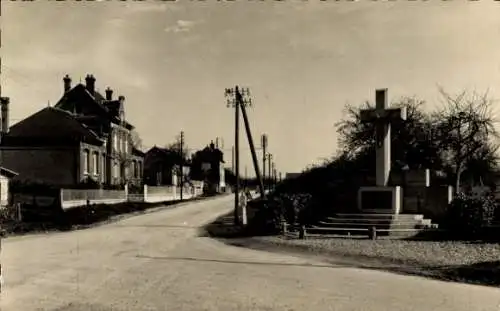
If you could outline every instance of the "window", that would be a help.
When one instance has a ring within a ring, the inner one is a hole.
[[[123,141],[124,141],[124,150],[122,150],[126,153],[129,153],[129,149],[128,138],[127,135]]]
[[[101,181],[104,182],[105,182],[106,170],[106,156],[104,153],[101,157]]]
[[[137,162],[134,160],[132,163],[133,177],[135,178],[139,177],[137,175]]]
[[[140,178],[142,177],[142,162],[137,162],[138,170],[138,172],[137,177]]]
[[[115,161],[114,166],[114,177],[118,179],[120,176],[120,168],[118,162]]]
[[[83,157],[82,161],[83,167],[83,174],[88,174],[89,172],[89,150],[84,150],[83,153]]]
[[[92,155],[93,173],[93,174],[97,176],[99,173],[99,156],[98,152],[94,152]]]
[[[113,147],[114,151],[118,151],[118,136],[117,132],[114,132],[113,137]]]

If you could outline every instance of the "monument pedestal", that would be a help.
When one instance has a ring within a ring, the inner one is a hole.
[[[403,199],[402,190],[400,186],[389,187],[377,186],[366,186],[360,188],[358,191],[358,208],[361,212],[366,213],[391,214],[396,215],[400,213]]]

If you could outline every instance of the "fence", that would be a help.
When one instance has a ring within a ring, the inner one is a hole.
[[[180,200],[180,187],[168,186],[159,186],[155,187],[149,186],[144,186],[143,190],[136,193],[130,193],[127,187],[123,190],[85,189],[63,189],[40,193],[16,193],[12,195],[12,204],[19,204],[33,206],[34,208],[47,207],[60,207],[64,210],[69,208],[91,204],[116,204],[126,202],[137,202],[156,203]],[[184,187],[183,192],[183,199],[189,199],[203,195],[203,182],[196,181],[192,186]]]
[[[180,200],[181,191],[180,187],[168,186],[144,186],[144,202],[152,203],[161,202],[171,201],[176,200]],[[183,199],[188,199],[199,196],[203,194],[203,186],[192,186],[190,187],[184,187],[182,191],[182,195]]]
[[[114,190],[92,189],[61,189],[60,196],[61,194],[61,205],[63,209],[90,204],[115,204],[125,202],[128,200],[127,189],[123,190]]]

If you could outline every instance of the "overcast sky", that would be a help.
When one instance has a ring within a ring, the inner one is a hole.
[[[500,97],[500,3],[495,1],[356,1],[240,1],[231,3],[211,1],[148,2],[84,2],[68,1],[2,2],[2,95],[11,97],[11,116],[14,123],[58,100],[62,93],[62,77],[68,73],[76,84],[88,73],[94,73],[97,88],[103,91],[108,86],[126,97],[126,115],[142,136],[145,147],[170,143],[184,129],[187,145],[200,149],[218,136],[224,138],[225,155],[230,167],[234,124],[233,111],[225,107],[224,89],[238,84],[250,88],[255,105],[249,112],[254,139],[258,145],[262,133],[269,134],[269,149],[273,154],[279,171],[294,172],[333,154],[336,149],[335,123],[341,118],[344,105],[373,101],[376,88],[388,87],[390,99],[415,95],[434,106],[438,101],[437,84],[453,93],[463,89],[487,91],[496,98]],[[242,174],[245,167],[251,172],[251,159],[246,137],[242,135]]]

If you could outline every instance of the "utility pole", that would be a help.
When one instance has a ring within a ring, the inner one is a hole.
[[[267,185],[266,178],[266,173],[265,175],[266,167],[266,150],[268,142],[268,138],[266,134],[262,134],[261,137],[261,145],[263,153],[262,154],[262,169],[262,178],[265,184],[266,183]]]
[[[235,182],[234,201],[234,214],[233,212],[234,220],[234,225],[237,226],[240,224],[239,217],[239,186],[240,181],[239,170],[239,105],[240,105],[237,94],[238,92],[238,88],[237,86],[233,89],[225,89],[225,95],[227,98],[227,108],[231,107],[234,108],[235,116],[235,136],[233,149],[234,167],[234,172],[236,180]]]
[[[233,145],[232,147],[232,163],[231,161],[232,167],[232,172],[235,173],[235,149]]]
[[[183,198],[184,179],[183,163],[184,164],[183,152],[184,138],[184,133],[185,132],[181,131],[180,136],[180,159],[180,199],[182,202]]]
[[[282,182],[282,172],[279,172],[279,182]]]
[[[277,163],[273,162],[273,176],[272,174],[273,178],[272,176],[273,184],[273,188],[276,187],[276,164]]]
[[[268,164],[268,185],[269,191],[271,191],[271,187],[272,169],[272,159],[273,157],[271,153],[268,153],[268,160],[267,158]]]
[[[259,182],[259,186],[262,198],[265,194],[265,193],[256,155],[248,119],[246,112],[246,105],[251,106],[252,105],[250,97],[250,93],[248,89],[239,89],[237,85],[235,88],[230,88],[225,90],[225,95],[227,99],[227,107],[233,107],[235,110],[235,143],[234,147],[235,161],[236,188],[235,199],[235,225],[239,225],[238,210],[239,200],[238,196],[239,188],[239,115],[239,108],[241,110],[244,121],[247,136],[251,151],[253,163],[256,175]]]
[[[255,171],[256,177],[259,182],[259,186],[261,197],[264,198],[265,196],[265,192],[262,178],[261,177],[256,151],[253,141],[249,120],[246,111],[246,106],[252,106],[252,102],[250,98],[249,99],[250,93],[247,87],[246,92],[243,88],[242,94],[237,92],[237,97],[239,97],[240,105],[241,110],[244,121],[246,132],[249,145],[252,157],[253,164]],[[243,96],[247,96],[249,98],[243,98]]]

